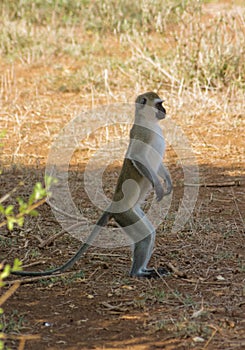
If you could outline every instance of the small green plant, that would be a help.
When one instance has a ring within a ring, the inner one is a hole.
[[[8,264],[6,265],[0,264],[0,287],[3,287],[4,285],[4,279],[8,277],[10,274],[12,270],[19,271],[17,270],[21,270],[21,266],[22,264],[20,260],[19,259],[15,259],[12,267]],[[2,300],[2,296],[0,300],[0,301]],[[1,302],[0,304],[1,307]]]
[[[154,293],[155,296],[157,301],[160,302],[162,302],[167,299],[167,297],[166,292],[162,289],[158,290],[155,290]]]
[[[2,331],[6,334],[16,333],[20,333],[21,329],[23,326],[24,320],[24,316],[19,314],[17,310],[13,310],[9,316],[8,315],[8,319],[6,322],[5,318],[6,317],[2,317],[3,320],[1,326],[3,326]],[[2,315],[4,316],[4,314]]]
[[[15,206],[12,204],[5,206],[2,204],[11,194],[4,195],[0,200],[0,213],[4,218],[0,223],[0,227],[7,225],[9,230],[13,230],[15,224],[22,227],[24,223],[24,218],[26,215],[37,216],[38,214],[36,208],[43,204],[46,200],[47,196],[50,194],[48,189],[54,181],[52,178],[46,178],[46,188],[44,188],[40,182],[37,182],[34,187],[32,193],[26,203],[21,197],[17,198],[18,205],[18,209],[16,210]]]
[[[173,331],[176,336],[188,337],[197,336],[201,336],[204,338],[208,337],[210,334],[210,328],[207,327],[206,324],[198,323],[196,321],[192,321],[184,317],[176,322],[173,326]]]
[[[6,225],[9,230],[13,229],[15,224],[19,226],[23,226],[24,222],[25,216],[29,215],[36,216],[37,214],[36,208],[40,206],[46,199],[47,195],[49,194],[48,189],[54,181],[50,178],[46,178],[46,184],[47,188],[43,188],[42,184],[39,182],[34,186],[33,191],[28,200],[26,201],[19,197],[17,199],[18,204],[18,208],[11,204],[5,206],[2,204],[5,200],[9,198],[14,191],[0,198],[0,214],[5,217],[0,223],[0,227],[4,226]],[[16,283],[11,287],[1,296],[0,301],[0,350],[4,349],[4,340],[8,338],[6,334],[20,329],[23,320],[19,316],[16,322],[16,312],[11,315],[7,322],[5,321],[4,316],[3,310],[1,306],[15,291],[18,287],[20,283]],[[12,267],[8,264],[6,265],[0,264],[0,288],[4,287],[4,279],[8,277],[12,271],[17,271],[21,270],[22,263],[18,260],[20,259],[15,259]],[[37,253],[33,251],[33,256]]]
[[[9,230],[13,229],[15,224],[21,227],[24,223],[25,215],[37,216],[36,208],[40,206],[46,199],[49,194],[49,189],[52,183],[57,182],[50,177],[45,178],[46,188],[44,188],[40,182],[36,183],[28,200],[26,201],[19,197],[17,198],[18,208],[11,204],[4,206],[3,202],[7,200],[16,191],[18,187],[14,189],[0,198],[0,213],[3,217],[3,219],[0,218],[0,227],[6,226]],[[16,281],[0,298],[0,350],[6,349],[5,346],[5,341],[9,336],[5,333],[18,332],[22,325],[23,319],[14,311],[9,318],[7,322],[5,320],[4,313],[2,306],[5,302],[16,290],[19,287],[20,283]],[[11,271],[17,271],[21,270],[22,263],[19,259],[15,259],[12,267],[8,264],[0,263],[0,290],[5,285],[4,281],[11,273]],[[21,340],[22,344],[19,348],[23,349],[25,341],[28,339],[36,339],[35,336],[11,336],[11,339]],[[1,132],[0,135],[0,139],[4,137],[5,133]],[[1,143],[0,147],[2,147]]]
[[[4,349],[4,341],[7,337],[5,333],[7,325],[2,321],[4,316],[4,312],[2,308],[2,306],[5,302],[16,290],[19,286],[19,283],[16,283],[6,291],[0,298],[0,350]],[[0,264],[0,289],[5,285],[4,283],[4,279],[6,279],[10,274],[12,270],[21,270],[21,264],[22,264],[18,259],[14,259],[14,263],[12,268],[9,264],[6,265]],[[9,327],[11,324],[11,322],[8,322]]]
[[[0,244],[1,248],[9,248],[13,246],[15,243],[16,245],[16,239],[11,237],[1,237],[0,235]]]
[[[73,274],[70,276],[53,277],[48,279],[41,279],[37,282],[41,285],[46,286],[50,286],[56,283],[61,283],[65,286],[69,286],[70,285],[75,281],[84,279],[84,274],[82,270],[81,272],[80,272]]]

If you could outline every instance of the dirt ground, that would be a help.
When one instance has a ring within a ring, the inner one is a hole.
[[[240,149],[241,138],[233,134],[232,163],[230,152],[214,165],[201,152],[199,159],[200,183],[198,198],[193,215],[185,227],[177,233],[171,233],[171,227],[183,192],[182,173],[173,151],[169,147],[167,159],[174,185],[174,193],[170,211],[165,221],[157,230],[156,248],[151,262],[153,266],[174,266],[178,271],[173,271],[169,277],[157,280],[130,279],[127,274],[130,266],[130,248],[107,249],[91,248],[87,255],[76,264],[74,270],[60,276],[22,284],[5,305],[6,315],[12,319],[12,333],[39,335],[39,339],[27,341],[25,349],[233,349],[245,349],[245,291],[244,286],[245,270],[244,247],[244,195],[245,191]],[[68,235],[64,235],[42,249],[38,248],[39,243],[61,230],[48,205],[44,204],[39,210],[40,214],[37,218],[27,218],[24,228],[15,230],[2,241],[2,257],[8,261],[13,257],[21,257],[26,268],[40,269],[61,264],[71,256],[77,249],[79,242]],[[43,178],[44,168],[18,166],[4,169],[1,180],[1,191],[5,192],[12,189],[21,179],[25,181],[18,194],[24,197],[30,192],[30,185]],[[76,169],[71,171],[70,186],[73,197],[83,208],[87,208],[88,216],[94,220],[98,217],[98,211],[94,210],[82,187],[83,179],[83,167],[78,164]],[[105,190],[112,193],[119,167],[112,167],[107,170],[104,176]],[[215,158],[226,141],[230,130],[215,141]],[[26,151],[30,155],[35,146],[33,142]],[[16,342],[10,340],[9,344],[14,350]],[[37,133],[41,120],[36,123]],[[211,150],[209,154],[211,160],[214,155]],[[202,163],[201,156],[206,159],[206,163]],[[210,122],[205,117],[205,123]]]
[[[191,107],[189,96],[183,103],[183,114],[170,114],[174,99],[168,99],[166,107],[171,116],[189,138],[196,157],[200,176],[197,201],[193,212],[186,225],[177,232],[172,232],[173,223],[182,198],[184,189],[183,172],[180,159],[171,145],[167,145],[166,160],[174,185],[173,196],[169,213],[157,230],[156,245],[151,262],[153,267],[164,266],[172,273],[168,276],[154,280],[128,278],[131,256],[129,247],[106,249],[92,247],[71,271],[51,278],[21,279],[21,284],[15,293],[4,303],[5,320],[9,328],[5,330],[10,336],[7,345],[12,349],[18,349],[19,342],[10,335],[36,335],[35,339],[25,341],[25,349],[71,350],[88,349],[125,349],[140,350],[161,349],[172,350],[197,349],[216,350],[245,349],[245,235],[244,222],[245,204],[244,151],[244,114],[238,114],[235,107],[232,113],[225,113],[222,99],[218,109],[201,110],[197,115],[196,99]],[[17,191],[19,197],[28,198],[35,183],[43,180],[47,156],[52,142],[60,131],[78,112],[91,109],[94,102],[91,92],[69,91],[51,88],[45,77],[57,74],[57,66],[73,67],[66,57],[57,57],[50,66],[47,61],[34,65],[15,64],[12,78],[13,65],[2,62],[1,75],[9,78],[8,83],[1,83],[7,92],[1,96],[1,129],[9,130],[3,142],[0,197],[9,192],[23,180]],[[39,216],[34,218],[27,217],[23,228],[15,228],[12,232],[2,229],[0,261],[12,262],[14,257],[21,258],[25,269],[41,270],[62,264],[76,252],[80,242],[66,233],[46,245],[41,246],[48,238],[60,232],[61,228],[47,203],[38,208]],[[84,210],[89,219],[95,223],[100,211],[92,205],[84,189],[84,168],[94,151],[92,140],[89,146],[73,157],[69,177],[69,184],[73,199],[79,209]],[[104,190],[108,197],[112,194],[120,168],[121,161],[107,168],[103,176]],[[115,99],[109,94],[100,94],[95,105],[113,103]],[[124,89],[123,98],[117,102],[134,101],[132,89]],[[114,44],[108,40],[104,45],[109,50]],[[17,278],[10,278],[8,282],[13,283]],[[114,95],[120,96],[115,86]],[[171,95],[171,91],[165,93]]]

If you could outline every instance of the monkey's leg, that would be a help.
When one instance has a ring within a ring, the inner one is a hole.
[[[116,221],[123,229],[127,235],[131,238],[134,243],[133,254],[133,262],[132,267],[130,272],[130,276],[145,277],[149,278],[156,277],[156,273],[154,269],[148,269],[147,265],[151,257],[154,245],[155,237],[155,231],[153,226],[147,218],[142,210],[138,207],[127,211],[123,213],[117,214],[113,214]]]
[[[139,242],[138,242],[134,244],[133,253],[133,260],[132,267],[130,272],[130,276],[145,277],[150,277],[154,270],[152,269],[148,269],[147,267],[147,263],[149,260],[151,256],[152,252],[150,248],[151,244],[151,235],[149,235]]]
[[[142,240],[134,244],[134,248],[133,252],[134,254],[134,258],[132,267],[131,274],[134,269],[134,263],[136,260],[136,266],[138,261],[137,262],[138,251],[140,251],[145,250],[145,254],[144,263],[142,270],[145,273],[150,274],[155,270],[147,268],[147,266],[151,258],[155,243],[155,239],[156,233],[154,228],[150,221],[148,220],[143,211],[139,206],[135,206],[135,210],[141,219],[145,221],[144,223],[149,231],[149,235],[147,236]],[[143,225],[142,228],[139,228],[140,232],[144,232],[143,229],[144,231]]]
[[[144,249],[145,240],[150,237],[150,241],[148,247],[147,245],[148,251],[146,251],[146,255],[144,267],[142,269],[142,273],[139,275],[135,275],[141,277],[153,278],[157,278],[163,276],[165,276],[169,274],[168,270],[162,267],[161,267],[156,270],[152,268],[148,268],[147,266],[152,255],[155,243],[155,237],[156,233],[154,228],[150,221],[146,218],[145,214],[142,209],[138,206],[134,208],[138,214],[141,218],[145,218],[145,219],[147,223],[147,227],[151,229],[151,234],[147,237],[141,241],[136,243],[134,246],[134,252],[135,252],[134,256],[136,259],[134,258],[134,260],[137,264],[137,249],[141,250],[142,248]],[[134,269],[134,261],[133,263],[131,272],[131,276],[135,276],[132,272]]]
[[[134,244],[133,253],[133,262],[130,274],[130,276],[142,277],[151,278],[160,278],[158,277],[169,275],[169,270],[163,267],[160,267],[156,269],[147,267],[148,264],[153,252],[155,240],[155,230],[153,233],[146,237],[141,241]],[[142,268],[138,267],[141,266],[142,261],[140,260],[140,256],[142,259],[142,251],[145,252],[143,259],[144,260]]]

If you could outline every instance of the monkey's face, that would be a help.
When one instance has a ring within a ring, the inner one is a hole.
[[[150,118],[150,115],[158,120],[164,119],[166,115],[166,111],[164,107],[162,105],[163,101],[156,93],[152,92],[148,92],[138,96],[136,100],[136,110],[142,115],[146,115],[144,116]]]
[[[165,118],[166,116],[166,111],[164,107],[162,106],[163,100],[159,99],[158,100],[155,104],[155,107],[153,107],[157,110],[156,113],[156,118],[160,120]]]

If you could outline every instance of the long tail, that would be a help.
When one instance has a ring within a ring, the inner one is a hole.
[[[110,213],[105,211],[99,219],[96,224],[94,228],[88,238],[86,242],[82,245],[74,256],[64,264],[56,268],[50,270],[42,271],[29,271],[31,272],[25,271],[12,271],[11,274],[21,276],[48,276],[56,273],[63,272],[68,269],[72,267],[76,261],[78,261],[80,258],[87,250],[89,248],[100,232],[102,227],[104,227],[108,222],[111,216],[111,214]]]

